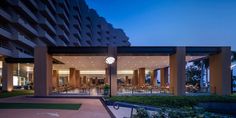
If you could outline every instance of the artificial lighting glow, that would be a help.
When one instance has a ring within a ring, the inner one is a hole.
[[[115,62],[115,58],[113,57],[107,57],[105,60],[106,64],[113,64]]]
[[[231,69],[233,69],[236,65],[236,64],[232,64],[234,65],[231,65]]]
[[[17,76],[13,76],[13,86],[18,86],[18,77]]]
[[[118,74],[133,74],[133,70],[121,70],[116,73]]]
[[[3,64],[1,60],[0,63],[0,68],[4,67],[1,65]]]
[[[61,74],[69,74],[69,70],[59,70],[58,73]]]
[[[105,71],[103,70],[96,70],[92,71],[80,71],[80,74],[105,74]]]
[[[26,71],[28,72],[32,72],[33,70],[34,69],[30,67],[26,67]]]

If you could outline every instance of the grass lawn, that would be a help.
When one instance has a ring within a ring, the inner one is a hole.
[[[14,90],[11,92],[0,92],[0,98],[13,97],[13,96],[26,95],[33,95],[34,91],[32,90]]]
[[[0,103],[0,109],[57,109],[72,110],[77,110],[79,109],[81,104],[63,104],[47,103]]]
[[[154,106],[159,107],[191,107],[201,102],[217,102],[232,103],[236,103],[236,96],[115,96],[108,99],[112,100],[111,101],[115,102],[115,101],[132,103],[146,105]]]

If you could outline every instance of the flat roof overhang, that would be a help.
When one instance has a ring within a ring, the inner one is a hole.
[[[131,47],[117,47],[117,55],[120,56],[167,56],[175,53],[176,51],[176,47],[169,47],[171,46],[166,47],[162,47],[146,46],[133,46]]]
[[[176,51],[177,46],[131,46],[129,47],[117,47],[117,56],[168,56],[174,54]],[[75,47],[56,46],[52,47],[48,47],[48,53],[54,56],[107,56],[108,51],[108,47]],[[216,54],[220,52],[222,47],[227,47],[225,46],[212,47],[210,46],[186,46],[186,56],[206,56]],[[4,60],[8,63],[34,63],[34,58],[13,58],[9,57]],[[54,64],[63,64],[63,63],[55,59],[53,61]]]
[[[34,63],[34,58],[13,58],[9,57],[4,59],[6,61],[4,62],[11,63]],[[63,63],[58,60],[53,58],[53,64],[65,64]]]
[[[108,47],[64,47],[58,46],[60,47],[48,47],[48,53],[55,56],[106,56],[108,52]]]
[[[128,47],[117,47],[117,55],[120,56],[168,56],[174,54],[176,51],[177,46],[132,46]],[[60,56],[107,56],[108,51],[108,47],[64,47],[58,46],[60,47],[48,47],[48,53],[52,55]],[[219,53],[220,52],[220,48],[224,47],[222,46],[217,47],[203,46],[186,46],[186,55],[193,56],[205,56]]]

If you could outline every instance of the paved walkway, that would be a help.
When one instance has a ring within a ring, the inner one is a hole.
[[[78,103],[82,104],[79,110],[64,110],[44,109],[0,109],[0,117],[5,118],[108,118],[110,117],[108,113],[102,104],[99,99],[90,99],[70,98],[31,98],[23,96],[16,96],[18,97],[4,98],[0,99],[0,102],[15,103]]]

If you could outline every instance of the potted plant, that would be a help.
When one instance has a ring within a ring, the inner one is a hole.
[[[105,84],[104,87],[104,95],[106,95],[106,97],[109,93],[110,86],[107,84]]]

